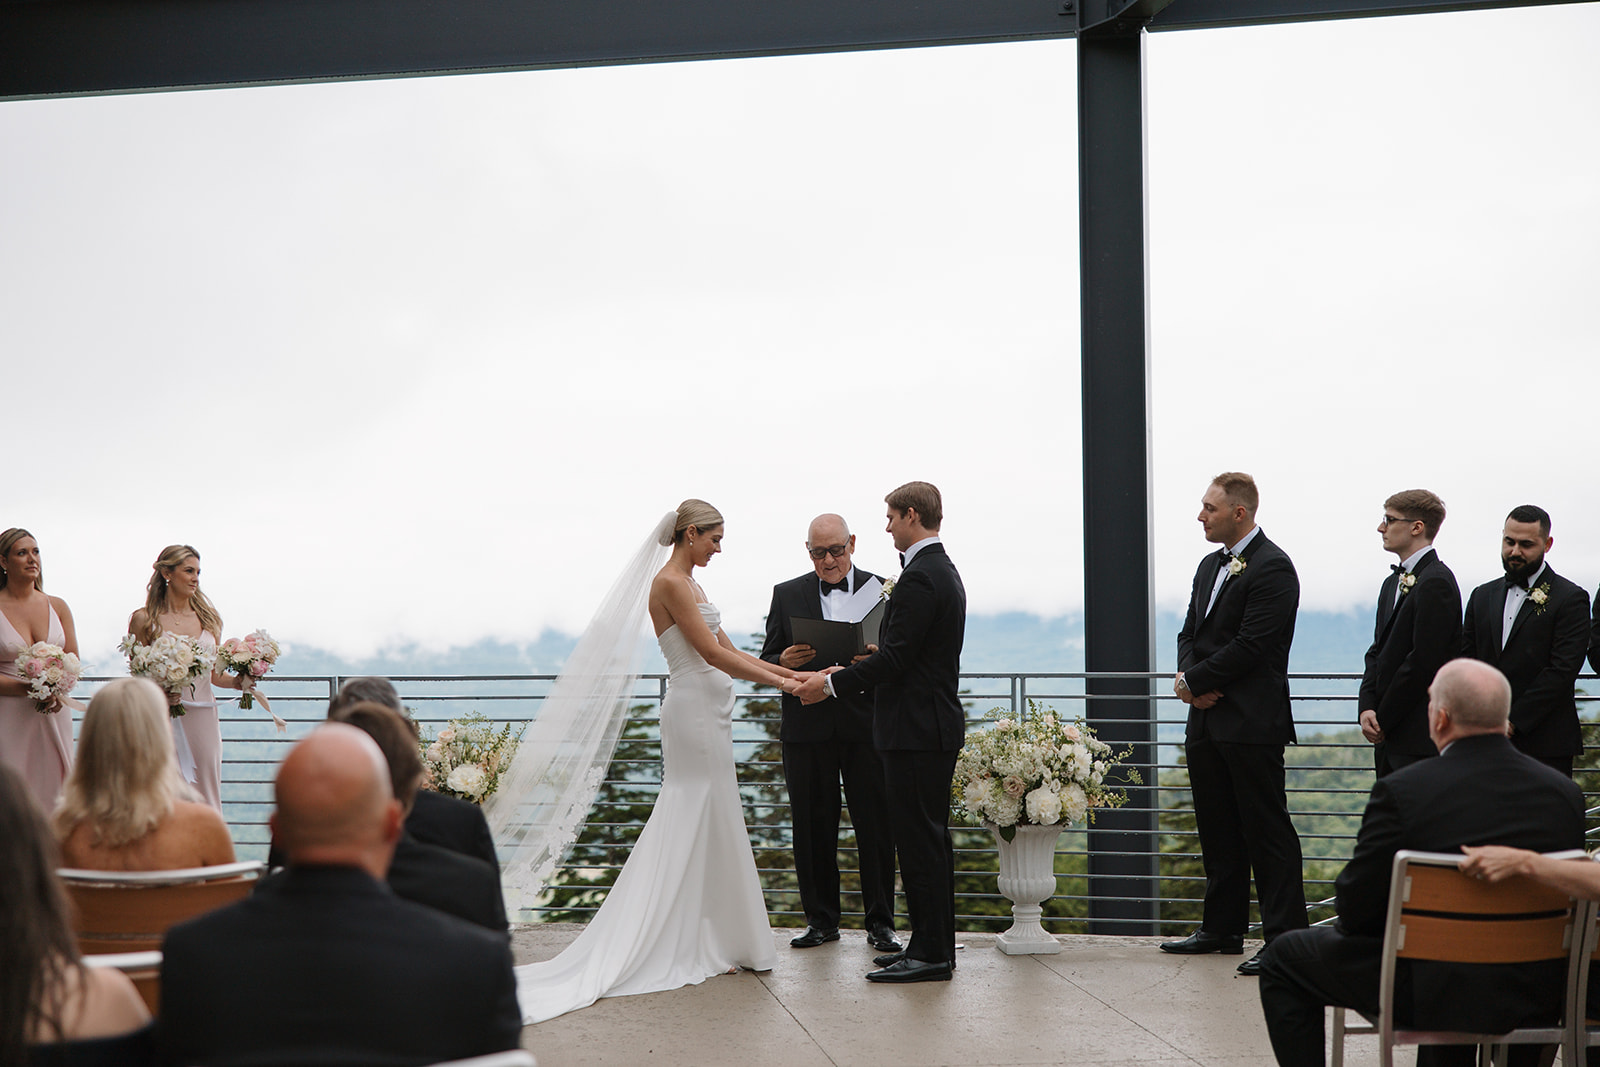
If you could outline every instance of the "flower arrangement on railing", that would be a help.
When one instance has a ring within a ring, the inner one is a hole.
[[[969,735],[958,759],[952,789],[956,811],[975,822],[995,825],[1006,841],[1013,839],[1016,825],[1068,825],[1092,818],[1094,809],[1120,806],[1126,802],[1126,793],[1105,783],[1109,772],[1132,753],[1132,747],[1116,753],[1080,720],[1064,724],[1053,708],[1040,706],[1030,699],[1027,714],[1021,721],[1003,716],[1003,708],[991,712],[995,725]],[[1123,783],[1143,784],[1136,768],[1122,767]]]
[[[419,741],[424,768],[423,787],[480,805],[496,791],[502,774],[509,766],[526,728],[526,723],[516,726],[513,735],[513,724],[507,722],[497,732],[489,719],[475,712],[458,719],[453,719],[434,737],[422,736]]]

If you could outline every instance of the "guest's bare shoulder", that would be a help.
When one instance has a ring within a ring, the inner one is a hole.
[[[85,968],[88,979],[84,992],[84,1008],[80,1033],[76,1035],[79,1039],[111,1036],[128,1033],[146,1024],[150,1019],[150,1013],[130,978],[120,971],[112,968]]]
[[[211,866],[235,861],[236,855],[230,832],[221,815],[208,805],[187,801],[177,801],[169,820],[175,836],[181,836],[199,859],[197,866]]]

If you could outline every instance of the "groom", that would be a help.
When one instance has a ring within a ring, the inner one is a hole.
[[[959,657],[963,641],[966,604],[963,583],[938,538],[943,506],[937,488],[927,482],[910,482],[887,495],[887,529],[901,555],[903,569],[889,597],[881,627],[881,644],[869,657],[853,665],[814,677],[796,692],[805,703],[871,691],[874,699],[873,740],[882,757],[890,805],[890,817],[913,934],[905,952],[876,957],[881,969],[866,975],[869,981],[899,983],[950,980],[954,969],[955,925],[953,853],[948,821],[953,773],[966,728],[959,697]]]

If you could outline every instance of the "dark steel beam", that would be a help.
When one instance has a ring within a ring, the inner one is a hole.
[[[1060,0],[137,0],[14,0],[0,3],[0,99],[60,95],[306,82],[358,78],[498,71],[1071,37],[1077,24]]]
[[[1586,0],[1223,0],[1222,0],[1175,0],[1146,24],[1149,31],[1186,30],[1342,19],[1407,15],[1590,2]]]
[[[1150,488],[1148,359],[1146,337],[1145,184],[1142,36],[1136,28],[1128,32],[1084,34],[1078,37],[1078,103],[1085,618],[1085,666],[1089,672],[1147,672],[1155,669]],[[1098,933],[1155,933],[1157,874],[1154,755],[1155,707],[1147,679],[1098,679],[1088,684],[1088,712],[1102,738],[1117,748],[1135,747],[1131,762],[1148,767],[1145,786],[1131,789],[1128,809],[1100,812],[1089,834],[1090,931]]]

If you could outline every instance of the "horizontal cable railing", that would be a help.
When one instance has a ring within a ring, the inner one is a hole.
[[[1135,745],[1134,766],[1145,784],[1130,788],[1128,805],[1061,836],[1057,850],[1058,894],[1046,905],[1046,927],[1054,931],[1184,933],[1198,924],[1204,879],[1182,746],[1185,708],[1171,693],[1169,674],[1014,673],[962,675],[970,732],[997,715],[1026,716],[1032,701],[1084,722],[1117,748]],[[1354,724],[1358,674],[1299,673],[1290,675],[1299,744],[1286,751],[1288,804],[1303,845],[1305,888],[1313,922],[1328,917],[1336,874],[1347,860],[1373,778],[1371,748]],[[517,917],[526,921],[584,921],[598,906],[642,826],[660,781],[659,709],[667,677],[649,674],[638,679],[622,741],[580,838],[549,890]],[[266,858],[272,775],[291,744],[323,719],[328,701],[344,679],[337,675],[273,676],[263,686],[290,730],[277,735],[265,713],[223,700],[223,809],[242,859]],[[783,785],[777,700],[770,692],[740,692],[734,718],[735,759],[753,848],[775,925],[804,925],[793,870],[787,795]],[[553,675],[398,675],[391,678],[426,735],[471,712],[496,725],[532,720]],[[954,825],[958,920],[964,929],[1000,929],[1009,924],[1009,904],[996,889],[997,849],[989,830]],[[1600,821],[1600,725],[1587,722],[1595,700],[1583,688],[1594,680],[1586,675],[1577,689],[1586,745],[1575,776],[1589,798],[1591,826]],[[854,845],[847,814],[841,827],[840,862],[847,917],[861,918]],[[81,692],[89,693],[109,678],[85,678]]]

